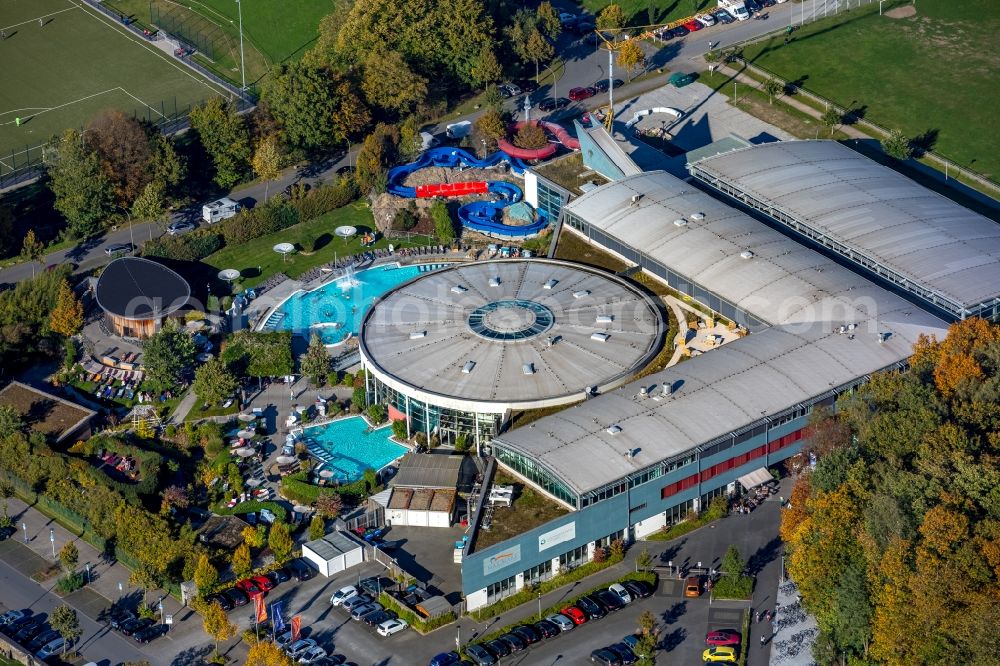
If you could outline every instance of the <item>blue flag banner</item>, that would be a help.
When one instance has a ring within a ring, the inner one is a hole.
[[[276,632],[281,631],[285,629],[285,624],[281,612],[281,606],[283,602],[277,602],[272,605],[272,623]]]

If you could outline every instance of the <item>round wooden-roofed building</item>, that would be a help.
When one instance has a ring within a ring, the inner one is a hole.
[[[108,328],[117,335],[141,339],[150,337],[158,331],[166,319],[172,316],[178,316],[179,312],[190,300],[191,292],[189,284],[176,272],[154,261],[137,257],[124,257],[115,260],[106,266],[97,283],[95,291],[97,302],[104,312]]]

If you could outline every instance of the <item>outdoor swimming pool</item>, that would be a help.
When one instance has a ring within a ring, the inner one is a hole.
[[[379,470],[408,452],[409,448],[388,440],[392,433],[391,427],[387,426],[371,431],[365,419],[359,416],[336,420],[323,425],[304,428],[303,439],[309,452],[321,462],[315,472],[320,475],[324,469],[333,470],[333,476],[329,479],[345,483],[361,478],[367,468]]]
[[[315,332],[326,345],[338,344],[350,335],[356,336],[363,316],[374,300],[393,288],[421,274],[442,268],[448,264],[437,263],[401,266],[394,264],[373,267],[353,274],[340,277],[312,291],[295,293],[281,304],[267,320],[264,330],[288,330],[308,338]]]

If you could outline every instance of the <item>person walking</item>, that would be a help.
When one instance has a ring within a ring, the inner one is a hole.
[[[760,645],[762,649],[765,645],[766,641],[766,637],[763,635],[761,635],[760,640]]]

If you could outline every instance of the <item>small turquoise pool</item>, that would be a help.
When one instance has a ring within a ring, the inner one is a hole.
[[[303,439],[309,452],[321,462],[315,471],[318,475],[324,468],[334,472],[332,479],[344,483],[360,479],[368,468],[378,471],[410,451],[406,447],[391,441],[392,428],[387,426],[371,430],[366,420],[359,416],[336,420],[324,425],[304,428]]]
[[[441,263],[401,266],[394,264],[370,268],[351,275],[340,277],[312,291],[296,293],[283,302],[268,319],[264,330],[288,330],[308,338],[315,332],[326,345],[339,344],[350,335],[357,336],[360,322],[373,301],[395,287],[422,274],[436,270],[446,265]]]

